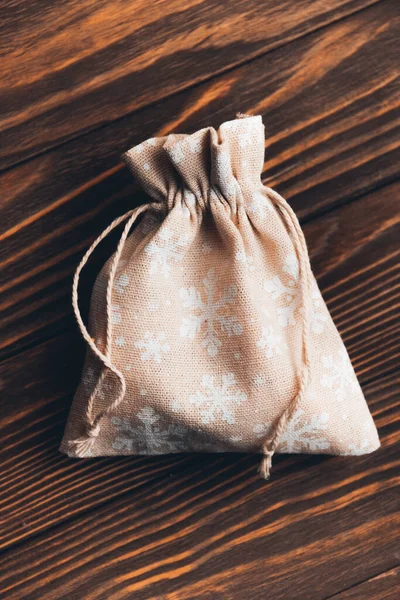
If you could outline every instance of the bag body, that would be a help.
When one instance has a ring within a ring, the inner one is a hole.
[[[60,449],[71,457],[196,452],[247,452],[264,454],[263,475],[267,477],[273,452],[298,453],[362,454],[380,447],[377,432],[343,343],[327,309],[311,271],[304,238],[295,215],[283,198],[260,182],[264,158],[264,128],[260,117],[235,118],[217,129],[207,128],[190,135],[174,135],[150,139],[133,148],[123,158],[152,201],[115,221],[91,247],[81,263],[74,281],[74,306],[80,328],[90,347]],[[88,332],[80,316],[77,292],[80,271],[97,244],[113,227],[126,220],[125,227],[115,255],[105,264],[96,281],[92,295]]]

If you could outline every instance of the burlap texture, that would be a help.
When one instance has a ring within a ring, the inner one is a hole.
[[[264,129],[260,116],[227,121],[217,131],[210,127],[189,135],[171,135],[147,140],[124,155],[126,162],[147,193],[160,204],[160,210],[148,210],[126,242],[113,283],[111,314],[112,329],[110,359],[125,377],[127,392],[114,413],[100,419],[100,431],[87,455],[159,454],[181,452],[261,452],[263,442],[297,391],[303,364],[301,340],[303,300],[300,293],[299,261],[291,236],[260,177],[264,159]],[[377,432],[345,348],[313,278],[310,303],[310,344],[311,378],[305,396],[280,437],[277,452],[345,454],[365,454],[380,447]],[[89,349],[61,445],[61,451],[76,457],[71,441],[85,432],[87,401],[101,374],[102,364]],[[92,296],[89,328],[96,345],[104,351],[106,330],[106,287],[111,268],[108,260],[97,279]],[[109,372],[94,401],[93,414],[106,409],[118,393],[120,382]]]

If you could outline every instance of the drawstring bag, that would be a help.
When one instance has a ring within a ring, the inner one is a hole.
[[[311,270],[305,239],[293,210],[278,193],[262,184],[260,177],[264,160],[264,128],[260,116],[238,115],[237,119],[223,123],[217,131],[209,126],[191,135],[170,135],[145,141],[128,151],[123,159],[152,200],[116,219],[89,248],[77,269],[73,284],[73,305],[78,325],[89,347],[80,384],[75,396],[60,450],[74,458],[110,455],[150,455],[186,452],[242,452],[262,454],[260,474],[268,479],[273,453],[318,453],[352,455],[369,453],[380,447],[377,431],[341,339],[325,305]],[[102,238],[121,224],[125,223],[115,254],[106,262],[93,287],[88,329],[84,323],[78,305],[78,284],[81,271]]]

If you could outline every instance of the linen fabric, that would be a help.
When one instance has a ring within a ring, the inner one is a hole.
[[[152,200],[130,219],[140,219],[132,233],[120,243],[116,263],[114,255],[103,267],[94,286],[90,309],[88,351],[61,445],[61,451],[75,457],[113,455],[149,455],[184,452],[235,452],[264,453],[280,427],[271,452],[352,455],[368,453],[380,447],[377,431],[343,343],[311,273],[306,249],[302,252],[298,223],[283,218],[289,209],[278,194],[260,182],[264,159],[264,128],[260,116],[225,121],[218,130],[208,127],[190,135],[171,135],[147,140],[125,153],[125,162]],[[308,381],[301,380],[305,367],[304,326],[307,330]],[[76,445],[76,439],[88,439],[91,443]]]

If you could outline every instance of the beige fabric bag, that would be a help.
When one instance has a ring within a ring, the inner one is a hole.
[[[273,452],[355,455],[371,452],[379,447],[378,435],[345,348],[312,275],[304,237],[295,214],[281,196],[260,182],[264,158],[264,128],[260,117],[240,117],[225,123],[217,131],[210,127],[191,134],[149,139],[126,153],[124,160],[153,201],[133,210],[113,222],[88,250],[76,272],[73,289],[73,305],[80,329],[90,348],[60,449],[72,457],[189,452],[246,452],[262,454],[261,476],[268,478]],[[79,312],[77,291],[80,272],[95,247],[113,228],[126,221],[118,247],[98,276],[92,296],[88,334]],[[141,220],[128,237],[139,215]]]

